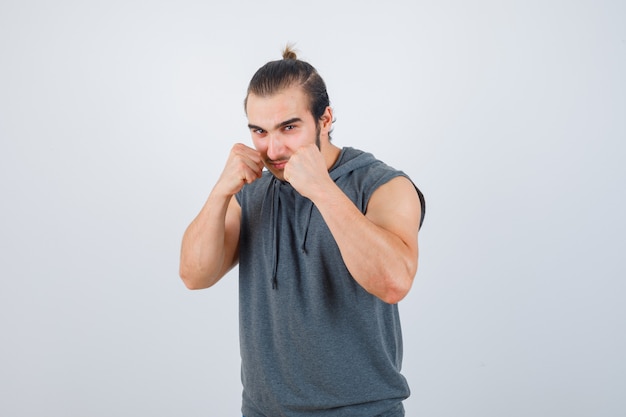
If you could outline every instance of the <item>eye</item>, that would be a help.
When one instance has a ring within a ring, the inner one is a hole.
[[[294,129],[297,127],[294,125],[288,125],[284,127],[284,129],[285,131],[289,131]]]
[[[253,129],[253,133],[258,134],[256,135],[261,135],[265,133],[265,131],[263,129],[259,128],[257,129]]]

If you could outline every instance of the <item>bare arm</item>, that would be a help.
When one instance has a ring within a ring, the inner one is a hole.
[[[298,192],[312,200],[322,215],[338,245],[344,262],[354,279],[367,291],[388,303],[396,303],[403,299],[411,288],[418,264],[418,232],[421,215],[421,204],[416,190],[411,181],[404,177],[398,177],[379,187],[371,197],[364,215],[334,182],[329,176],[322,156],[314,146],[301,147],[291,158],[285,169],[285,176]]]
[[[199,289],[211,287],[238,263],[238,250],[241,215],[241,208],[233,196],[247,183],[251,183],[260,177],[263,165],[260,156],[257,151],[242,144],[235,144],[232,149],[225,168],[200,212],[187,228],[182,239],[180,262],[180,275],[186,286],[190,289]]]
[[[338,245],[345,263],[352,276],[367,291],[388,303],[397,303],[408,294],[418,267],[418,232],[421,213],[421,207],[418,195],[412,183],[404,177],[397,177],[377,189],[369,201],[366,214],[362,213],[334,183],[316,197],[314,202],[324,218]]]
[[[211,287],[238,263],[238,242],[240,223],[240,208],[233,196],[225,197],[211,194],[199,214],[188,227],[184,234],[181,248],[180,275],[186,286],[190,289],[199,289]]]

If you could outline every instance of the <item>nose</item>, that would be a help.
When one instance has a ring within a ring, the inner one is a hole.
[[[274,160],[280,160],[283,156],[284,146],[281,138],[276,134],[270,134],[268,140],[267,155],[269,159]]]

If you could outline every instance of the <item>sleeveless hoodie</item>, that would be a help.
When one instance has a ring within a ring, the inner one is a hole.
[[[242,412],[247,417],[314,416],[337,417],[404,416],[402,401],[410,395],[408,384],[401,373],[402,339],[398,306],[389,304],[368,293],[352,278],[343,261],[336,242],[318,210],[310,200],[300,195],[289,183],[279,180],[266,170],[260,179],[244,187],[236,196],[242,210],[239,255],[239,308],[243,395]],[[372,192],[391,179],[405,174],[386,165],[371,154],[352,148],[343,148],[337,161],[329,172],[332,179],[364,214]],[[422,222],[424,213],[424,198],[416,187],[422,206]]]

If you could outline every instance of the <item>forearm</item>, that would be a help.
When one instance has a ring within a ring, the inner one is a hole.
[[[397,303],[407,294],[412,284],[417,268],[417,247],[411,247],[404,242],[396,235],[368,219],[334,183],[325,192],[316,197],[314,203],[322,215],[338,245],[344,262],[354,279],[368,292],[389,303]]]
[[[217,194],[212,192],[198,215],[187,228],[184,234],[181,247],[180,270],[180,275],[187,287],[191,289],[207,288],[214,284],[230,269],[226,264],[226,231],[225,220],[229,202],[232,197]]]

